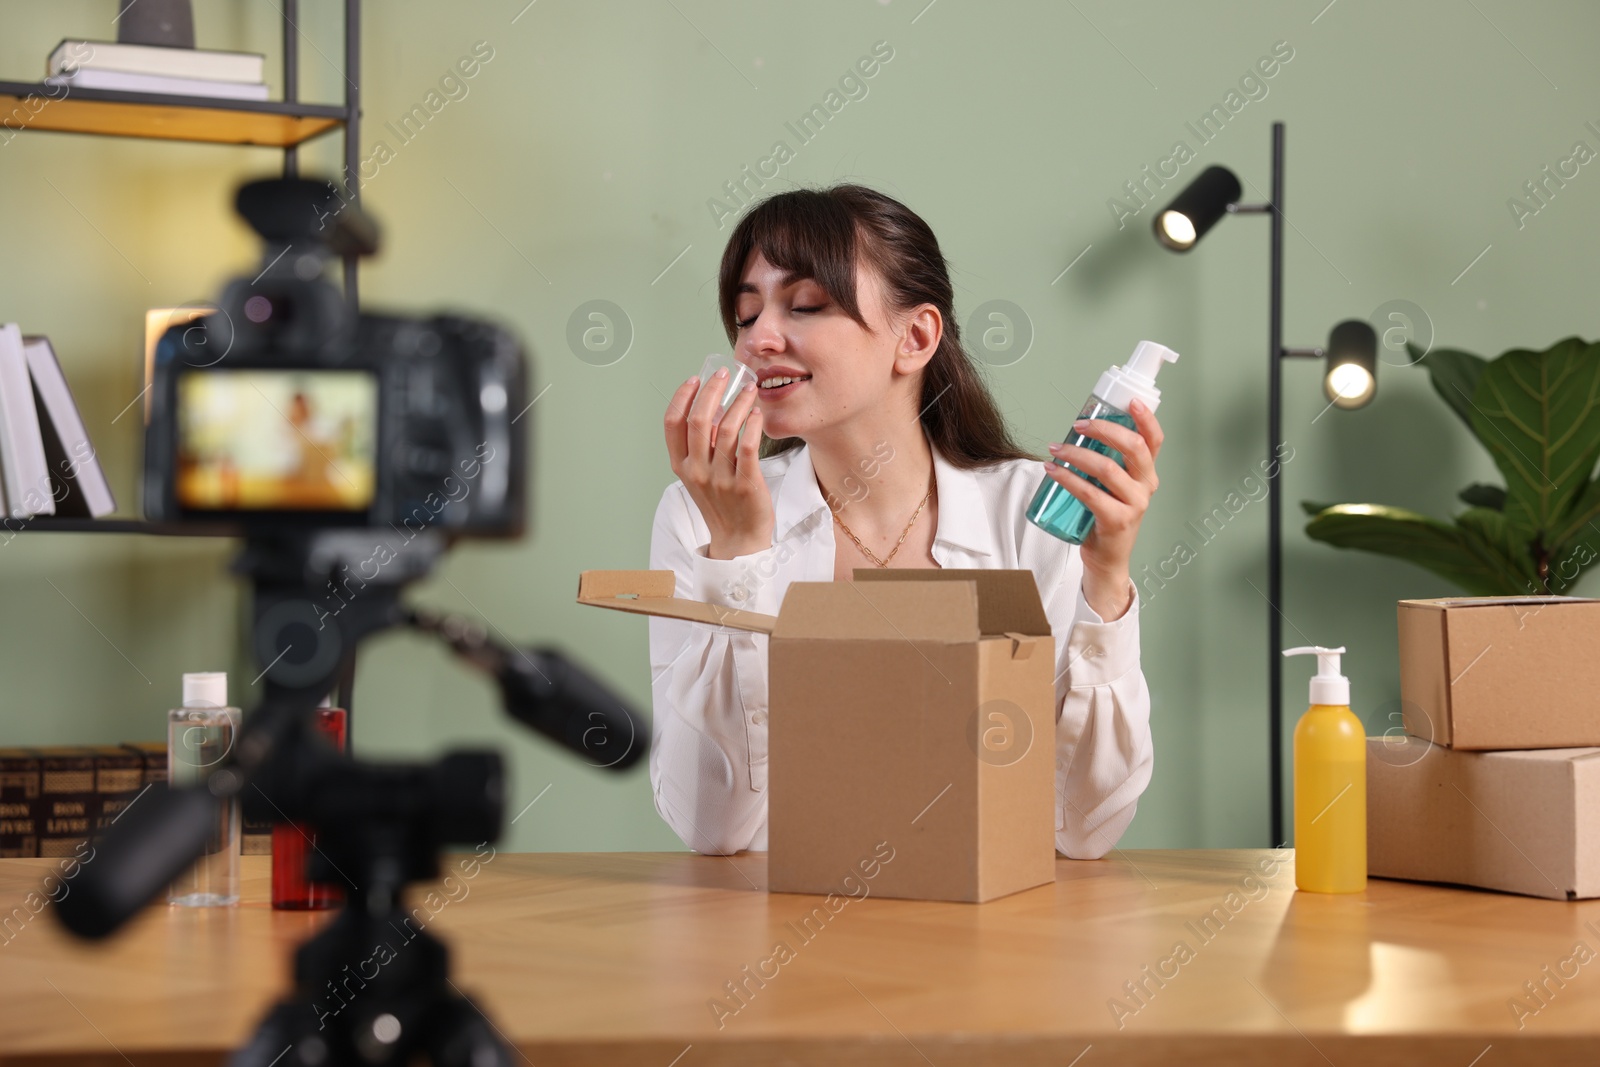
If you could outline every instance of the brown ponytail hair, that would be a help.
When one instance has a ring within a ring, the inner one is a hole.
[[[904,204],[862,185],[842,184],[821,190],[797,190],[776,194],[754,205],[735,228],[724,251],[719,272],[719,306],[729,343],[736,343],[736,300],[746,260],[758,249],[773,266],[814,280],[862,327],[870,330],[857,304],[857,255],[883,278],[886,301],[892,313],[902,313],[926,302],[937,308],[944,322],[940,343],[922,373],[921,422],[932,445],[956,468],[971,469],[1013,459],[1033,458],[1015,444],[996,405],[961,342],[947,265],[931,228]],[[774,439],[763,436],[762,458],[781,454],[801,445],[800,437]]]

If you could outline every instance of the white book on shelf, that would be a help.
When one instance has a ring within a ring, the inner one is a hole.
[[[8,496],[5,491],[5,482],[4,457],[0,454],[0,525],[11,515]],[[3,424],[3,416],[0,416],[0,424]]]
[[[24,337],[25,355],[33,386],[48,469],[60,491],[55,493],[56,514],[98,518],[115,511],[115,501],[59,362],[48,339],[41,336]]]
[[[47,85],[96,90],[109,90],[228,99],[265,100],[269,97],[266,84],[248,83],[85,69],[80,69],[66,74],[49,76],[45,80]]]
[[[249,83],[264,82],[264,54],[67,39],[61,41],[48,58],[47,75],[59,75],[82,69]]]
[[[16,323],[0,324],[0,466],[5,481],[7,512],[10,517],[23,518],[36,514],[54,514],[55,507],[22,336]]]

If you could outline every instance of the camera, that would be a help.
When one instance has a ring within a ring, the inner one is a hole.
[[[424,528],[461,536],[520,537],[525,524],[524,438],[516,424],[525,409],[525,356],[512,334],[486,321],[443,314],[424,318],[357,312],[325,276],[333,256],[369,255],[377,250],[377,228],[327,182],[285,177],[248,183],[237,192],[236,209],[265,242],[260,272],[229,282],[215,312],[166,330],[155,348],[145,449],[143,512],[151,522],[233,522],[250,531],[391,527],[408,538]]]

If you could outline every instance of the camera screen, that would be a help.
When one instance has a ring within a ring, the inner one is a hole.
[[[183,373],[178,382],[178,463],[176,493],[180,507],[202,510],[361,511],[372,505],[375,481],[375,444],[378,394],[376,377],[367,371],[293,370],[212,371]]]

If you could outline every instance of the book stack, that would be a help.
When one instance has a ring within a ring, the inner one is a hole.
[[[0,324],[0,505],[6,518],[23,519],[39,514],[98,518],[115,510],[115,502],[53,348],[45,337],[23,337],[17,324]]]
[[[81,843],[92,838],[109,826],[149,784],[164,784],[167,778],[167,745],[162,742],[134,742],[121,745],[0,748],[0,858],[73,856]]]
[[[88,89],[250,100],[267,100],[268,90],[264,80],[264,56],[260,54],[68,39],[61,42],[48,58],[46,84]]]

